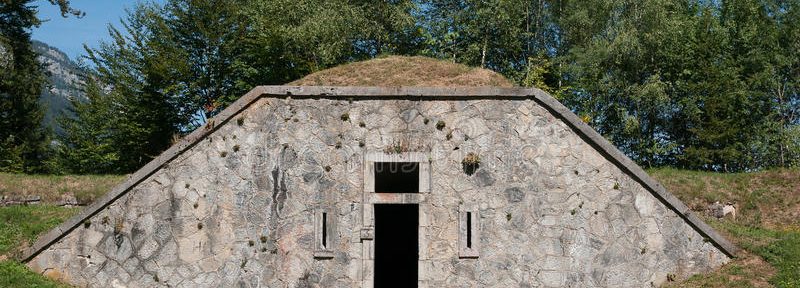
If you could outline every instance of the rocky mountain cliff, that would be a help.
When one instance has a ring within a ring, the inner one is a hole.
[[[39,54],[38,60],[45,65],[45,70],[48,75],[49,80],[47,85],[43,89],[40,100],[45,110],[45,116],[42,124],[53,128],[56,133],[63,133],[63,131],[58,125],[57,118],[65,113],[69,113],[69,109],[72,99],[85,100],[85,95],[80,91],[80,87],[83,81],[79,77],[81,70],[80,66],[69,58],[65,53],[56,48],[39,41],[33,41],[34,50]]]

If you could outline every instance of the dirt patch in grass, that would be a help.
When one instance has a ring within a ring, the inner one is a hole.
[[[45,203],[55,204],[62,200],[63,196],[73,196],[82,204],[88,204],[108,192],[115,186],[125,180],[126,176],[122,175],[34,175],[18,174],[0,173],[0,196],[16,197],[33,196],[40,196]]]
[[[486,69],[472,67],[447,61],[417,56],[412,57],[404,56],[391,56],[383,58],[378,58],[366,61],[352,63],[317,72],[287,84],[289,85],[308,86],[322,85],[335,86],[383,86],[387,87],[400,86],[440,87],[480,86],[514,87],[514,83],[497,73]]]

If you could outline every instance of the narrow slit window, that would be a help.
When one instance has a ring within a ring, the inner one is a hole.
[[[466,220],[467,224],[466,223],[467,232],[466,230],[467,235],[466,236],[467,244],[467,248],[472,248],[472,212],[467,212]]]
[[[334,253],[333,249],[335,246],[334,239],[335,231],[335,214],[331,214],[330,208],[319,208],[315,210],[314,219],[314,258],[319,259],[324,259],[333,258]]]
[[[459,227],[458,248],[459,256],[461,258],[478,258],[480,247],[480,226],[479,222],[480,218],[478,210],[471,207],[466,208],[462,207],[459,207],[459,219],[458,223]]]
[[[322,247],[323,249],[327,249],[328,242],[327,239],[328,235],[327,234],[327,213],[323,211],[322,216],[322,227],[321,231],[322,235],[321,239],[322,243]]]

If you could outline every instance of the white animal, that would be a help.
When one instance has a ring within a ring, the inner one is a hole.
[[[736,212],[735,203],[727,202],[722,208],[722,215],[723,219],[726,215],[730,214],[731,215],[733,220],[735,221],[736,219]]]
[[[721,219],[730,214],[733,220],[737,219],[736,218],[736,210],[735,203],[727,202],[724,205],[717,201],[708,207],[712,215],[719,219]]]

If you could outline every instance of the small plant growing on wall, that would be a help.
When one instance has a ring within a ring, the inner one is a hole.
[[[479,167],[481,162],[480,157],[476,153],[470,152],[465,157],[462,161],[462,167],[465,174],[472,176],[475,172]]]
[[[406,152],[410,151],[410,148],[406,141],[393,141],[392,144],[384,148],[384,152],[388,154],[397,154]]]
[[[116,219],[115,222],[113,229],[114,228],[113,232],[114,242],[117,248],[120,248],[124,240],[122,233],[123,227],[124,229],[124,224],[123,219]]]
[[[113,229],[114,234],[121,234],[122,231],[124,227],[124,221],[121,219],[116,219],[115,222]]]
[[[436,125],[436,129],[441,131],[442,130],[446,127],[446,123],[442,120],[439,120]]]

